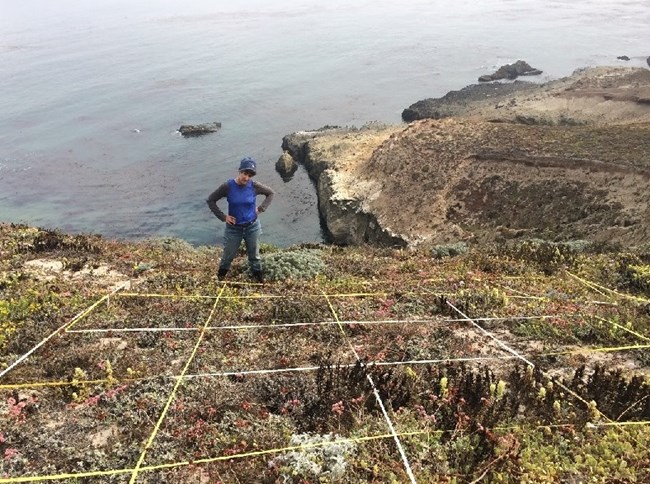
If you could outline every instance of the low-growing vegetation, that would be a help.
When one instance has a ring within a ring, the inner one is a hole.
[[[252,284],[244,257],[237,258],[228,281],[216,281],[220,248],[195,248],[174,239],[132,243],[6,224],[0,226],[0,482],[198,482],[304,483],[309,482],[644,482],[650,480],[650,297],[647,276],[648,248],[625,249],[581,242],[561,244],[535,240],[483,247],[437,247],[411,251],[371,247],[347,248],[313,245],[283,249],[264,247],[267,283]]]

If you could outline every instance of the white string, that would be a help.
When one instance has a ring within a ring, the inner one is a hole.
[[[242,325],[212,326],[205,328],[207,330],[227,330],[260,329],[330,325],[336,325],[340,324],[349,325],[402,324],[439,324],[451,322],[469,322],[473,319],[463,318],[458,318],[454,319],[419,319],[371,320],[365,321],[355,320],[333,321],[285,323],[258,324]],[[160,328],[147,327],[143,328],[104,328],[73,330],[66,331],[69,333],[100,333],[123,332],[143,332],[186,331],[196,331],[201,328],[195,327],[191,328],[183,327],[164,327]],[[549,319],[564,317],[578,317],[579,315],[571,314],[566,315],[515,316],[507,317],[492,317],[474,318],[474,321],[493,321],[516,320]]]
[[[465,318],[484,334],[493,340],[502,348],[523,361],[531,367],[535,367],[535,365],[517,352],[503,343],[491,333],[487,331],[473,320],[457,308],[450,302],[446,301],[449,306],[457,312],[464,318]]]
[[[109,294],[104,296],[87,308],[76,315],[69,321],[64,324],[27,352],[6,368],[0,373],[0,379],[19,364],[30,356],[37,350],[55,336],[87,314],[98,305],[123,288],[128,284],[128,282],[121,285]]]
[[[417,483],[409,462],[397,433],[382,401],[372,378],[370,374],[366,373],[366,377],[372,387],[375,398],[380,407],[392,435],[400,454],[411,483],[418,484]],[[346,334],[341,323],[339,321],[339,327],[341,330],[358,363],[365,367],[365,366]],[[327,301],[331,311],[337,321],[338,321],[338,317],[331,303],[328,295],[324,295]]]

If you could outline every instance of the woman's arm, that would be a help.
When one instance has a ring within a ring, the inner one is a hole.
[[[269,187],[260,183],[254,181],[253,186],[255,190],[256,195],[265,195],[265,199],[257,208],[258,213],[264,212],[272,202],[274,194],[274,191]]]
[[[207,203],[210,209],[215,215],[220,220],[226,222],[226,215],[217,205],[217,201],[228,196],[228,183],[226,182],[219,186],[215,191],[211,193],[207,200]]]

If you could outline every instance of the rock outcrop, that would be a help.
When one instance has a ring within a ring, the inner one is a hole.
[[[293,158],[306,167],[310,177],[316,184],[319,203],[319,210],[325,225],[327,238],[332,242],[341,245],[359,245],[365,243],[403,247],[409,244],[407,238],[394,233],[382,226],[368,209],[365,202],[366,196],[372,192],[366,192],[360,196],[365,189],[365,185],[348,185],[349,176],[355,177],[351,171],[364,162],[387,135],[402,130],[400,126],[389,127],[385,126],[370,125],[359,129],[353,128],[325,127],[318,130],[293,133],[284,137],[282,146]]]
[[[356,184],[374,183],[373,198],[367,200],[367,210],[376,216],[379,224],[396,234],[407,234],[412,242],[447,243],[462,240],[492,241],[505,238],[526,237],[556,240],[583,239],[634,244],[644,243],[650,232],[650,123],[610,126],[530,126],[512,123],[495,123],[473,119],[419,120],[383,143],[357,172]]]
[[[453,91],[438,99],[426,99],[413,104],[402,113],[404,121],[420,119],[438,119],[451,116],[486,119],[496,122],[514,122],[526,124],[553,125],[603,124],[650,121],[647,105],[650,101],[650,71],[639,68],[617,67],[599,67],[576,70],[571,76],[542,84],[517,81],[505,84],[495,83],[469,86],[459,91]]]
[[[214,122],[212,123],[208,123],[193,125],[181,125],[178,130],[183,136],[187,137],[200,136],[209,133],[215,132],[221,128],[221,122]]]
[[[453,118],[421,120],[406,126],[370,126],[360,129],[334,129],[290,134],[283,141],[283,148],[304,164],[317,184],[320,211],[334,243],[413,246],[425,243],[447,243],[463,240],[492,241],[506,238],[535,237],[557,240],[578,239],[636,244],[647,241],[650,234],[650,71],[636,68],[596,68],[576,72],[572,77],[490,99],[463,104],[461,96],[453,100],[456,114]]]
[[[489,82],[504,79],[513,80],[520,76],[525,76],[538,75],[543,74],[541,70],[534,68],[524,61],[519,60],[512,64],[507,64],[502,66],[494,73],[490,75],[484,75],[478,78],[478,82]]]
[[[441,98],[430,98],[418,101],[402,111],[402,119],[408,123],[419,119],[440,119],[448,117],[465,115],[468,110],[483,102],[490,105],[500,100],[511,96],[515,93],[539,89],[539,85],[528,82],[517,81],[510,83],[474,84],[459,90],[451,91]]]
[[[298,166],[292,155],[288,151],[284,151],[277,161],[275,166],[276,170],[284,180],[289,180],[296,171]]]

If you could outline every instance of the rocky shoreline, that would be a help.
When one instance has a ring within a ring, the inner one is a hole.
[[[313,131],[296,132],[283,138],[282,149],[291,157],[306,168],[311,179],[315,182],[319,204],[319,212],[324,222],[327,238],[336,244],[347,245],[359,245],[366,243],[384,246],[405,246],[409,244],[404,238],[381,225],[374,214],[366,209],[361,199],[348,191],[344,181],[348,167],[357,165],[363,157],[376,148],[390,132],[398,131],[399,127],[382,126],[370,124],[360,128],[328,127]]]
[[[462,241],[490,241],[522,237],[537,237],[555,240],[583,239],[631,244],[647,241],[650,211],[650,70],[635,68],[600,67],[575,71],[574,75],[544,84],[523,82],[476,84],[438,98],[419,101],[403,111],[403,118],[411,123],[391,126],[372,124],[358,128],[327,127],[314,131],[293,133],[283,138],[284,155],[305,166],[316,185],[321,215],[331,241],[343,245],[369,244],[406,247]]]
[[[531,82],[521,81],[510,83],[473,84],[456,91],[451,91],[441,98],[430,98],[418,101],[402,111],[402,121],[410,122],[422,119],[440,119],[453,116],[462,116],[469,107],[484,103],[493,103],[518,93],[539,89],[539,85]]]

